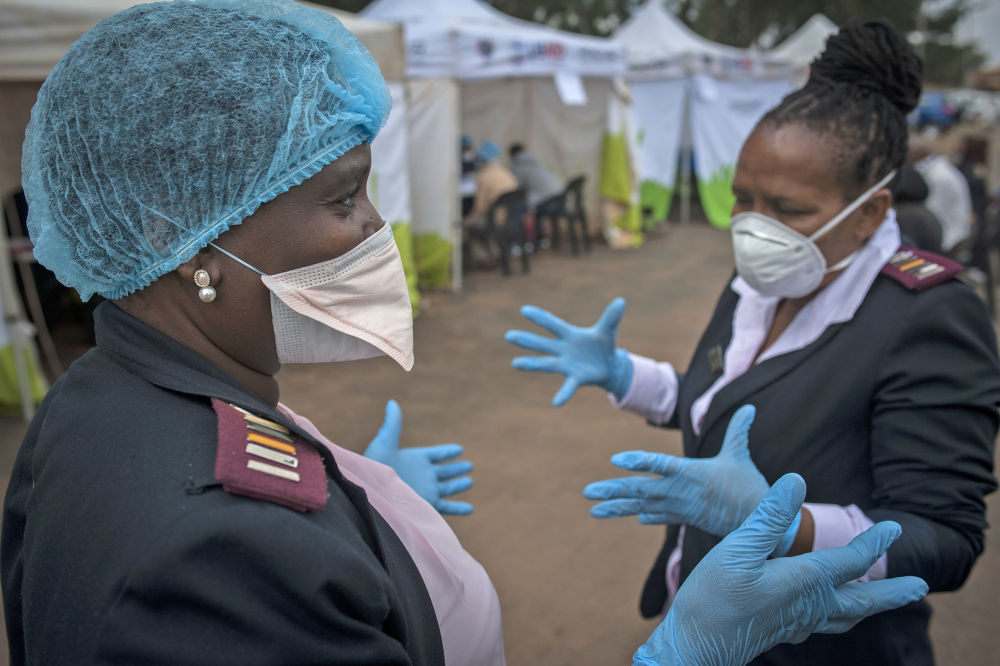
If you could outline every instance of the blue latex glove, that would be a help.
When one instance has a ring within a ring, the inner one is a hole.
[[[473,512],[472,504],[464,502],[447,501],[443,498],[468,490],[473,484],[472,478],[462,476],[472,471],[473,465],[468,461],[460,461],[447,464],[437,464],[461,456],[464,448],[457,444],[445,444],[427,447],[399,448],[402,419],[401,411],[396,401],[389,399],[385,412],[385,422],[365,451],[364,456],[389,466],[418,494],[443,514],[465,515]]]
[[[608,500],[591,507],[591,515],[599,519],[635,515],[642,524],[688,524],[720,537],[725,536],[738,527],[758,504],[767,491],[769,485],[751,460],[748,450],[748,432],[756,413],[753,405],[743,405],[730,420],[719,455],[711,458],[695,459],[641,451],[629,451],[616,454],[610,459],[616,466],[637,472],[659,474],[662,478],[639,476],[611,479],[588,484],[583,495],[589,499]],[[775,555],[783,555],[791,545],[798,530],[800,519],[798,515],[792,529],[782,540]]]
[[[782,534],[786,532],[805,496],[805,482],[797,474],[786,475],[777,481],[747,520],[704,557],[681,587],[665,619],[633,657],[635,665],[691,665],[740,666],[779,643],[799,643],[813,633],[842,633],[870,615],[899,607],[924,597],[929,587],[917,577],[903,577],[866,583],[850,582],[864,574],[902,532],[897,523],[880,522],[845,546],[789,558],[767,559]]]
[[[573,326],[544,310],[530,305],[523,306],[521,312],[524,317],[554,334],[555,338],[517,330],[508,331],[505,335],[506,341],[530,350],[541,352],[546,356],[516,357],[512,363],[514,369],[561,373],[566,377],[552,404],[557,407],[566,403],[581,385],[596,385],[615,395],[620,401],[627,393],[632,377],[632,364],[626,351],[616,348],[617,328],[625,308],[625,299],[615,298],[606,308],[596,324],[588,328]]]

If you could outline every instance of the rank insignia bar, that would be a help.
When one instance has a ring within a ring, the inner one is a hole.
[[[883,267],[881,273],[890,277],[912,291],[920,291],[952,279],[962,271],[962,266],[948,258],[907,246],[901,246]]]
[[[280,504],[299,511],[315,510],[325,507],[327,496],[326,475],[325,468],[319,453],[312,444],[296,436],[288,427],[250,412],[238,406],[213,398],[212,404],[218,419],[218,446],[215,475],[228,492]]]

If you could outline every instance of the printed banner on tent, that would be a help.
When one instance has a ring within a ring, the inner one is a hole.
[[[485,28],[463,25],[461,31],[451,31],[437,25],[415,26],[407,29],[407,67],[410,76],[458,76],[462,78],[491,78],[507,76],[536,76],[551,75],[557,71],[567,71],[586,76],[612,76],[625,73],[625,58],[621,47],[611,41],[566,34],[539,26],[496,26]]]
[[[404,84],[400,82],[387,82],[392,99],[392,108],[386,124],[372,144],[372,162],[368,185],[369,197],[382,218],[392,226],[395,241],[400,253],[414,311],[418,311],[420,299],[417,272],[413,251],[408,150],[407,108]]]
[[[636,126],[637,163],[642,180],[640,186],[640,202],[650,219],[658,222],[666,219],[674,189],[683,129],[684,109],[686,102],[686,81],[681,78],[655,81],[635,81],[630,84],[633,102],[632,110]]]
[[[5,305],[3,292],[8,289],[0,289],[0,311],[6,315],[7,322],[0,322],[0,413],[9,412],[22,407],[22,398],[36,405],[42,401],[48,389],[48,385],[38,365],[37,358],[31,345],[34,328],[25,321],[18,321]],[[10,270],[10,265],[0,261],[0,270]],[[6,245],[0,241],[0,249],[7,250]],[[12,281],[8,286],[12,289]]]
[[[728,228],[734,199],[730,189],[740,148],[753,128],[766,111],[775,106],[793,87],[791,81],[785,79],[736,81],[716,80],[706,76],[696,76],[692,78],[691,101],[692,135],[699,195],[705,213],[710,223],[719,228]]]
[[[639,206],[637,155],[635,124],[630,107],[619,93],[609,95],[607,117],[608,126],[603,145],[600,186],[600,194],[604,201],[605,220],[611,223],[604,226],[605,237],[611,247],[616,248],[638,247],[643,241],[641,213]]]

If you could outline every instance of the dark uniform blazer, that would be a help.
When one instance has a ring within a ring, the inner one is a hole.
[[[79,359],[51,390],[32,423],[20,451],[6,497],[2,537],[2,577],[7,629],[13,664],[444,664],[441,638],[429,596],[416,567],[396,535],[368,503],[363,490],[344,479],[326,448],[191,350],[106,303],[96,310],[97,347]],[[322,454],[329,496],[323,509],[303,513],[284,506],[226,492],[214,476],[218,433],[210,397],[216,397],[283,425]]]
[[[680,384],[677,405],[670,427],[681,427],[686,457],[710,457],[719,453],[729,419],[744,403],[757,406],[748,444],[751,457],[769,483],[792,471],[806,479],[808,502],[859,506],[873,521],[894,520],[903,527],[902,535],[888,552],[888,576],[916,575],[926,580],[933,592],[961,587],[983,547],[984,496],[996,488],[993,471],[993,444],[997,433],[1000,375],[995,334],[983,303],[969,287],[953,279],[923,291],[913,291],[880,273],[852,320],[831,326],[808,347],[758,363],[715,395],[697,436],[691,424],[691,405],[722,375],[721,359],[732,337],[732,322],[739,295],[727,286]],[[780,645],[753,662],[763,664],[896,664],[910,666],[934,662],[926,628],[931,609],[922,601],[895,611],[872,617],[842,636],[814,636],[800,645]],[[670,528],[665,546],[652,570],[641,602],[644,615],[662,607],[665,598],[664,563],[676,540],[676,528]],[[688,526],[683,543],[681,580],[720,539]]]

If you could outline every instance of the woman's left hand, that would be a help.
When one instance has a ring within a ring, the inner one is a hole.
[[[856,537],[848,545],[788,558],[768,559],[800,509],[805,493],[805,482],[795,474],[787,474],[774,484],[747,520],[705,556],[682,585],[663,622],[633,657],[633,665],[691,664],[742,665],[779,643],[800,643],[814,632],[830,634],[845,632],[866,617],[916,601],[927,593],[927,584],[919,578],[909,576],[866,583],[856,582],[884,553],[901,532],[899,524],[883,521]]]
[[[440,464],[464,454],[460,444],[445,444],[427,447],[399,448],[402,419],[401,410],[395,400],[388,400],[385,413],[385,422],[365,451],[365,457],[389,466],[418,494],[442,514],[465,515],[473,512],[473,507],[470,503],[450,501],[443,498],[468,490],[473,484],[472,479],[465,475],[472,471],[473,465],[469,460]]]

